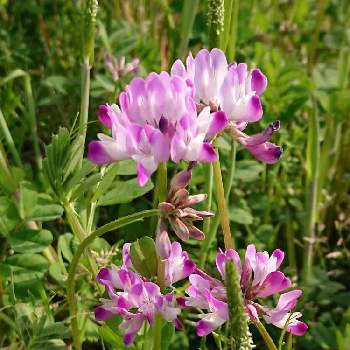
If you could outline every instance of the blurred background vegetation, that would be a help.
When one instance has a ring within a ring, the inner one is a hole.
[[[277,165],[267,166],[256,161],[246,152],[238,152],[233,186],[229,196],[231,224],[236,246],[243,249],[249,243],[255,243],[259,249],[271,251],[277,246],[286,251],[285,270],[304,291],[300,308],[310,328],[305,337],[293,340],[296,349],[350,349],[350,203],[350,103],[349,78],[350,56],[350,2],[346,0],[246,0],[239,3],[236,61],[259,67],[268,77],[269,85],[263,97],[264,117],[259,125],[249,126],[248,133],[259,130],[275,119],[281,120],[281,130],[274,140],[284,148],[283,157]],[[45,154],[44,147],[61,126],[71,129],[79,111],[81,79],[81,26],[82,0],[0,0],[0,306],[0,347],[8,349],[63,349],[70,341],[64,286],[66,270],[76,246],[69,227],[62,217],[63,210],[44,179],[41,170],[41,159]],[[133,72],[116,80],[106,65],[106,54],[130,62],[136,58],[140,60],[139,74],[168,69],[176,58],[184,58],[190,49],[193,53],[208,45],[207,6],[206,1],[190,0],[100,0],[96,28],[95,50],[91,77],[88,140],[93,139],[101,126],[96,123],[99,104],[116,102],[118,94],[133,76]],[[150,207],[152,198],[147,194],[152,185],[141,191],[135,188],[133,164],[125,163],[118,171],[112,192],[105,196],[98,207],[98,216],[93,225],[105,223],[122,215]],[[86,271],[82,267],[77,279],[79,295],[77,301],[81,315],[86,349],[123,348],[117,337],[109,333],[111,328],[98,329],[93,319],[92,311],[98,300],[97,293]],[[92,253],[101,265],[118,260],[120,243],[152,232],[142,224],[133,224],[116,235],[111,234],[97,241]],[[185,324],[185,332],[177,334],[171,349],[194,349],[200,346],[191,325]],[[93,196],[93,180],[79,190],[77,204],[84,224],[84,204]],[[224,171],[228,171],[230,160],[230,141],[222,138],[220,148]],[[195,168],[193,186],[199,190],[206,189],[203,167]],[[41,233],[33,240],[28,230],[21,231],[23,221],[34,220]],[[213,244],[208,260],[213,261],[218,246],[223,246],[220,234]],[[51,244],[57,257],[52,260],[44,250]],[[208,350],[216,347],[214,339],[207,339]]]

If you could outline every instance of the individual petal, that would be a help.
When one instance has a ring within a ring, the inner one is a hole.
[[[102,141],[91,141],[88,146],[88,158],[92,163],[99,164],[105,164],[113,162],[112,158],[106,150]]]
[[[203,336],[207,335],[220,326],[228,320],[228,306],[226,302],[223,302],[217,299],[206,289],[205,294],[208,301],[209,309],[211,312],[205,315],[199,316],[202,318],[196,325],[197,336]]]
[[[218,111],[220,112],[215,112],[211,114],[211,122],[208,130],[206,134],[206,140],[211,140],[215,135],[223,130],[224,130],[228,123],[228,119],[226,115],[227,114],[222,111]]]
[[[279,130],[280,126],[280,122],[277,120],[270,124],[269,125],[263,132],[250,136],[243,137],[239,139],[240,143],[241,143],[246,146],[255,146],[263,143],[269,140],[273,134],[275,132]]]
[[[189,231],[189,235],[193,238],[197,240],[203,240],[205,239],[205,235],[204,235],[203,231],[202,231],[193,225],[191,224],[186,224],[186,227],[187,225]]]
[[[95,319],[98,321],[104,321],[114,316],[114,314],[110,311],[105,309],[101,306],[100,306],[95,309]]]
[[[218,158],[218,156],[214,148],[211,144],[207,143],[203,143],[201,149],[199,156],[199,161],[204,163],[208,163],[216,161]]]
[[[189,230],[187,226],[178,218],[170,218],[169,221],[174,232],[179,238],[185,241],[189,239]]]
[[[171,74],[172,76],[176,75],[185,78],[187,77],[187,72],[185,67],[181,60],[177,59],[174,63],[171,68]]]
[[[300,312],[296,312],[291,314],[290,313],[286,313],[280,320],[273,322],[266,316],[264,316],[264,318],[267,323],[271,323],[277,327],[283,329],[286,327],[286,330],[294,335],[300,336],[304,335],[308,328],[307,324],[298,320],[302,315]]]
[[[259,160],[268,164],[272,164],[277,162],[280,158],[283,152],[283,151],[282,147],[276,145],[269,142],[265,142],[265,143],[254,146],[246,146],[246,148],[253,156]]]
[[[196,323],[196,332],[198,336],[205,336],[211,333],[218,328],[224,323],[226,322],[226,320],[221,318],[215,313],[208,313],[203,316],[201,320]]]
[[[171,253],[171,248],[172,248],[168,233],[167,232],[166,230],[162,230],[162,231],[157,233],[156,238],[156,246],[157,254],[163,259],[168,259]]]
[[[124,268],[128,270],[132,268],[132,263],[130,253],[130,248],[131,244],[130,243],[126,243],[123,245],[122,252],[122,259],[123,263],[122,268]]]
[[[303,336],[306,332],[308,329],[308,325],[305,323],[301,321],[294,321],[294,322],[287,326],[287,331],[292,334],[298,336]]]
[[[261,285],[255,292],[256,296],[259,297],[263,298],[282,291],[290,287],[291,286],[291,282],[282,272],[276,271],[267,275],[267,276]]]
[[[251,304],[246,304],[245,308],[248,315],[251,320],[257,322],[259,321],[259,317],[256,308]]]
[[[253,69],[251,72],[251,90],[256,92],[259,95],[261,95],[265,90],[267,86],[267,79],[265,75],[259,70],[261,69]]]
[[[138,183],[140,187],[143,187],[148,181],[151,175],[151,173],[144,167],[142,163],[138,163],[137,166],[137,173]]]
[[[225,252],[219,251],[219,252],[216,257],[216,265],[218,270],[221,275],[223,280],[225,280],[225,273],[226,263],[230,260],[232,260],[235,264],[238,270],[239,275],[241,272],[241,265],[239,256],[237,252],[233,249],[229,249]]]
[[[184,170],[175,175],[171,181],[170,186],[170,191],[172,194],[178,191],[179,189],[187,187],[192,177],[192,171],[190,170]]]
[[[113,123],[117,121],[118,117],[118,115],[120,112],[119,107],[115,105],[111,106],[107,104],[103,105],[99,105],[99,119],[102,124],[109,129],[113,129],[112,128]]]
[[[125,333],[123,338],[124,342],[124,343],[128,348],[132,344],[137,334],[141,328],[145,320],[145,316],[141,314],[129,314],[128,316],[124,318],[123,322],[120,324],[119,328],[125,330]]]
[[[272,254],[270,259],[274,259],[275,261],[275,269],[277,270],[280,266],[284,259],[284,252],[282,250],[278,249],[276,249]]]

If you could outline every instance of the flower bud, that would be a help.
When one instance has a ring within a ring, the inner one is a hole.
[[[177,174],[172,180],[170,184],[170,195],[172,195],[178,190],[186,187],[189,183],[191,179],[192,175],[192,171],[188,170],[184,170]]]
[[[157,253],[161,259],[168,259],[171,253],[171,242],[169,238],[168,234],[166,230],[161,230],[163,231],[158,231],[156,238],[156,249]]]

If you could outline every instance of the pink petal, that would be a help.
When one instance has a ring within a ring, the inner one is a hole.
[[[103,142],[104,141],[91,141],[88,146],[88,158],[92,163],[99,164],[105,164],[113,162],[113,160],[110,155],[106,152]]]
[[[291,286],[291,282],[282,272],[276,271],[269,274],[268,274],[261,286],[258,289],[256,293],[257,297],[261,297],[262,298],[267,297],[275,293],[277,293],[290,287]]]
[[[199,161],[202,162],[207,163],[216,161],[218,158],[218,156],[213,146],[208,143],[203,143],[203,145],[199,155]]]
[[[253,69],[251,73],[251,89],[257,93],[259,95],[261,95],[265,90],[267,86],[267,79],[265,75],[259,70],[261,69]]]

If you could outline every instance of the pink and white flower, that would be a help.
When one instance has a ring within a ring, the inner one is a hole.
[[[240,132],[245,129],[248,123],[253,123],[259,121],[262,117],[263,111],[260,98],[267,86],[267,78],[260,70],[256,68],[249,71],[245,63],[234,63],[228,64],[225,55],[221,50],[215,48],[210,51],[204,49],[200,50],[194,59],[191,52],[186,60],[186,68],[180,60],[176,60],[171,69],[172,76],[180,76],[194,83],[195,97],[197,105],[197,109],[200,110],[205,106],[209,106],[214,111],[220,111],[226,115],[229,121],[227,129],[230,135],[240,143],[255,157],[259,160],[268,163],[273,163],[278,161],[283,151],[281,147],[275,145],[267,141],[272,135],[265,132],[261,133],[265,135],[265,141],[255,139],[257,135],[252,136],[251,141],[249,136]],[[279,129],[279,122],[273,124],[278,126],[273,129],[274,132]]]
[[[147,280],[135,272],[134,273],[130,255],[130,244],[126,243],[123,248],[123,263],[121,268],[112,265],[111,269],[103,268],[99,271],[97,278],[97,282],[105,286],[109,299],[101,299],[101,305],[95,309],[95,316],[96,320],[101,321],[107,320],[115,315],[121,316],[123,320],[119,327],[120,329],[124,330],[124,342],[126,346],[130,346],[144,323],[148,322],[152,327],[154,322],[154,316],[159,313],[167,322],[173,322],[177,328],[180,324],[178,318],[180,311],[173,293],[162,294],[158,285]],[[170,286],[174,283],[187,277],[195,271],[195,265],[189,258],[186,252],[183,252],[180,244],[176,242],[170,244],[168,256],[163,260],[165,264],[165,280],[166,286]]]
[[[201,336],[208,334],[228,320],[228,309],[226,289],[224,284],[225,278],[225,265],[227,261],[232,260],[236,265],[240,279],[240,283],[244,300],[246,311],[250,318],[255,321],[259,321],[259,317],[262,317],[267,323],[271,323],[280,328],[286,327],[287,331],[295,335],[303,335],[306,331],[308,327],[305,323],[298,320],[302,315],[300,312],[289,312],[296,306],[297,300],[301,294],[301,290],[294,290],[280,295],[276,308],[269,308],[259,304],[256,300],[260,300],[285,290],[291,286],[291,282],[283,273],[278,270],[284,258],[284,253],[277,248],[270,257],[267,252],[257,252],[254,245],[249,245],[247,248],[243,265],[242,265],[238,254],[235,250],[231,249],[225,252],[219,251],[216,258],[216,266],[223,280],[216,279],[197,269],[196,273],[189,276],[190,286],[187,291],[188,296],[182,302],[188,307],[196,307],[208,311],[197,324],[197,334]]]
[[[151,73],[145,79],[139,78],[134,79],[119,96],[120,108],[115,105],[111,106],[106,105],[100,107],[99,118],[103,125],[112,130],[112,137],[102,134],[98,135],[100,141],[92,141],[89,146],[89,158],[92,162],[101,164],[128,159],[133,159],[137,162],[139,184],[143,186],[161,162],[165,162],[170,159],[176,162],[183,160],[188,161],[211,162],[217,160],[217,155],[210,142],[215,135],[226,127],[227,119],[224,113],[211,113],[209,108],[203,110],[198,116],[194,99],[194,92],[193,85],[188,79],[184,79],[178,76],[171,76],[164,71],[159,74]]]

